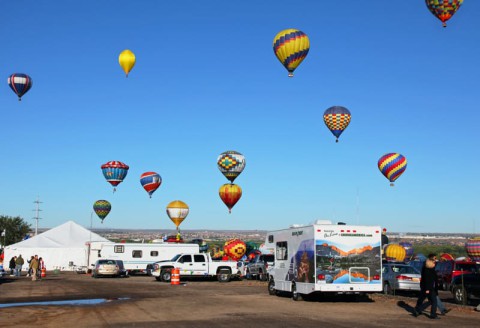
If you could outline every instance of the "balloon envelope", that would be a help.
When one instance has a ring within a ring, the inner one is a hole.
[[[409,242],[400,242],[399,245],[400,245],[405,249],[406,253],[406,258],[411,259],[414,253],[414,249],[412,244]]]
[[[147,192],[151,198],[152,194],[159,188],[162,182],[162,178],[161,177],[158,173],[154,172],[146,172],[142,174],[140,178],[140,182],[143,187]]]
[[[464,0],[425,0],[427,6],[431,13],[436,17],[442,22],[444,27],[446,27],[446,23],[455,13],[460,7]]]
[[[225,184],[220,187],[219,191],[219,195],[222,200],[229,210],[230,213],[232,211],[231,210],[241,197],[242,195],[242,190],[239,185],[233,184]]]
[[[306,57],[309,51],[310,45],[309,39],[305,33],[296,29],[285,29],[276,35],[273,41],[273,49],[276,56],[289,73],[289,77],[293,77],[293,73],[294,71]]]
[[[106,200],[98,200],[94,203],[93,208],[94,210],[97,215],[101,220],[102,223],[111,210],[111,203]]]
[[[226,240],[224,247],[224,253],[232,259],[237,261],[241,259],[245,253],[246,251],[246,245],[242,240],[238,239],[231,239],[227,241]]]
[[[111,185],[115,187],[124,180],[128,172],[129,166],[119,161],[109,161],[101,166],[102,172],[105,178]]]
[[[122,68],[126,74],[127,78],[129,73],[134,66],[136,61],[136,58],[133,52],[127,49],[121,52],[119,56],[119,63]]]
[[[8,84],[15,94],[17,94],[19,100],[21,100],[21,98],[25,93],[29,91],[32,85],[32,81],[31,77],[26,74],[20,73],[14,73],[8,77]]]
[[[389,153],[382,156],[378,161],[378,168],[387,179],[391,182],[391,186],[393,186],[393,182],[401,176],[404,172],[407,166],[407,162],[406,158],[402,155],[397,153]]]
[[[397,261],[401,262],[404,261],[404,260],[406,256],[406,252],[404,248],[401,245],[397,244],[390,244],[386,247],[385,251],[385,255],[388,261],[389,260]]]
[[[465,245],[466,251],[468,255],[472,260],[476,261],[480,261],[480,237],[476,237],[476,238],[468,240]]]
[[[351,118],[351,113],[347,108],[340,106],[334,106],[327,109],[324,113],[323,118],[325,123],[328,128],[336,138],[337,143],[338,139],[343,132],[348,126],[350,122]]]
[[[239,176],[244,169],[246,164],[245,157],[241,153],[234,151],[226,151],[219,155],[217,159],[217,164],[219,169],[226,178],[232,182]]]
[[[167,214],[172,222],[177,226],[177,230],[179,226],[187,216],[189,212],[189,208],[187,204],[182,201],[178,200],[175,200],[168,204],[166,210]]]

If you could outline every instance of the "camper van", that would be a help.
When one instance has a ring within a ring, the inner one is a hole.
[[[189,253],[191,254],[200,252],[198,244],[168,243],[116,243],[94,242],[90,244],[90,254],[88,262],[90,269],[99,258],[106,259],[122,260],[126,269],[129,274],[142,273],[146,273],[147,265],[155,262],[172,259],[176,255],[182,253]]]
[[[270,272],[268,288],[270,294],[274,295],[280,292],[291,292],[293,300],[301,300],[302,296],[317,293],[360,294],[382,291],[381,250],[381,228],[377,226],[351,226],[343,224],[333,224],[329,221],[323,220],[307,225],[293,225],[286,229],[268,232],[266,238],[266,246],[274,249],[275,262]]]

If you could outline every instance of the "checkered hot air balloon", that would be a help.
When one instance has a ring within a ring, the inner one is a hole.
[[[232,184],[234,180],[241,174],[244,169],[246,164],[245,157],[240,153],[236,151],[226,151],[219,155],[217,159],[217,164],[219,169],[222,173]]]
[[[113,191],[116,192],[116,186],[122,182],[127,175],[129,166],[119,161],[109,161],[101,166],[102,172],[106,180],[114,187]]]
[[[310,45],[308,36],[302,31],[295,29],[285,29],[276,35],[273,41],[273,49],[276,56],[283,66],[287,69],[289,77],[293,77],[293,73],[294,71],[306,57],[309,51]]]
[[[222,185],[219,190],[219,195],[222,200],[229,210],[229,213],[231,213],[231,210],[241,197],[242,195],[242,191],[241,187],[235,184],[227,184],[229,183]]]
[[[407,166],[407,162],[406,158],[402,155],[397,153],[389,153],[382,156],[378,161],[378,167],[382,174],[391,182],[390,185],[394,187],[394,181],[400,177],[404,172]]]
[[[98,200],[94,203],[93,208],[94,210],[97,215],[101,220],[101,223],[103,223],[103,221],[110,212],[111,210],[111,203],[106,200]]]
[[[387,260],[402,262],[403,262],[406,256],[406,252],[405,248],[398,244],[389,244],[385,249],[385,255]]]
[[[246,251],[246,243],[239,239],[231,239],[227,241],[226,241],[224,245],[224,253],[232,259],[237,261],[241,259],[245,253]]]
[[[161,177],[158,173],[154,172],[146,172],[142,174],[140,178],[140,182],[143,187],[147,192],[151,198],[153,193],[159,188],[162,182],[162,178]]]
[[[460,7],[464,0],[424,0],[427,6],[431,13],[441,21],[444,27],[447,27],[446,23],[456,12]]]
[[[470,239],[467,241],[465,245],[466,251],[469,257],[474,261],[480,261],[480,237],[475,237],[477,238]]]
[[[327,109],[324,113],[323,118],[325,123],[328,128],[336,138],[336,142],[338,142],[338,139],[343,132],[348,126],[350,122],[351,118],[351,113],[347,108],[340,106],[334,106]]]
[[[31,77],[26,74],[18,73],[14,73],[8,77],[8,83],[10,87],[13,91],[18,96],[18,100],[21,101],[21,97],[26,93],[29,91],[32,86],[32,81]]]

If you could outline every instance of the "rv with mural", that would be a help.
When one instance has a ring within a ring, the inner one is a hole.
[[[378,292],[382,291],[381,235],[382,231],[379,226],[352,226],[343,224],[333,224],[329,221],[322,220],[308,225],[293,225],[286,229],[268,232],[266,238],[266,246],[274,249],[275,262],[270,272],[268,288],[270,294],[274,295],[280,292],[291,292],[293,300],[300,300],[303,296],[315,293],[360,294]]]

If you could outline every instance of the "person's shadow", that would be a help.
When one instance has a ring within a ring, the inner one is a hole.
[[[398,301],[396,305],[404,309],[408,312],[413,316],[417,316],[415,314],[415,308],[409,305],[403,301]]]

